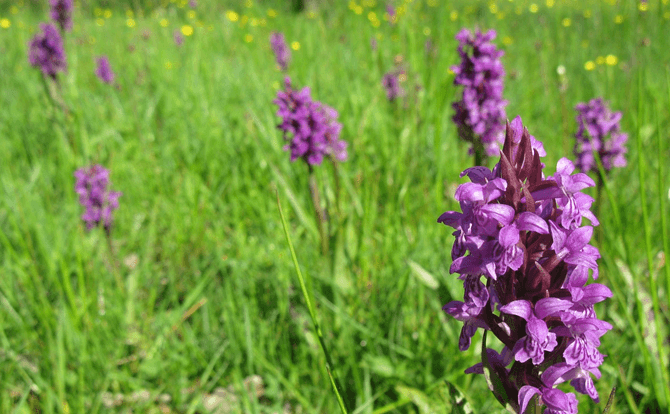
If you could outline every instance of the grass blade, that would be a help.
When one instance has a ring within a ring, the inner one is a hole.
[[[337,377],[333,373],[331,368],[334,367],[331,358],[324,340],[320,326],[317,320],[315,311],[308,293],[306,285],[300,269],[296,254],[292,244],[287,225],[283,212],[278,194],[277,195],[277,204],[283,227],[284,232],[296,273],[298,277],[302,292],[312,320],[313,326],[319,340],[319,342],[326,358],[326,367],[332,387],[336,395],[342,413],[347,414],[348,411],[340,393],[342,388]]]

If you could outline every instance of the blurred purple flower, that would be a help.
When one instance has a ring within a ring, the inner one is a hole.
[[[405,91],[400,84],[400,75],[406,73],[402,70],[395,70],[385,74],[382,80],[382,84],[385,89],[388,100],[392,102],[397,98],[405,95]]]
[[[499,152],[504,136],[505,107],[508,101],[502,99],[503,89],[504,68],[500,60],[504,52],[497,49],[495,45],[490,43],[496,36],[494,29],[484,33],[478,30],[473,35],[468,29],[462,29],[455,37],[459,42],[458,53],[461,58],[460,66],[452,66],[451,69],[455,74],[454,84],[463,86],[462,99],[452,105],[456,112],[452,119],[458,127],[459,135],[465,141],[472,142],[479,138],[488,156],[496,156]]]
[[[118,200],[122,193],[109,190],[109,171],[100,165],[94,165],[90,167],[78,169],[73,175],[76,177],[75,190],[79,197],[79,202],[86,209],[81,218],[85,222],[87,230],[91,230],[102,223],[106,232],[110,231],[112,223],[112,212],[119,207]]]
[[[29,54],[28,59],[30,64],[34,67],[39,67],[44,75],[48,76],[55,80],[57,73],[66,71],[67,65],[63,42],[62,38],[58,30],[53,24],[47,23],[40,23],[40,31],[33,37],[29,43]]]
[[[189,7],[192,8],[196,8],[197,6],[197,1],[195,0],[189,0]]]
[[[109,84],[113,84],[115,77],[115,75],[111,68],[109,61],[107,57],[103,55],[97,59],[97,65],[95,73],[98,78],[104,83]]]
[[[283,120],[277,127],[283,131],[284,139],[290,141],[283,149],[291,151],[291,162],[301,157],[310,165],[320,165],[324,157],[328,156],[337,161],[345,161],[347,157],[347,143],[339,138],[342,126],[337,120],[338,115],[337,111],[330,107],[317,101],[311,99],[309,86],[297,91],[292,89],[290,77],[285,77],[285,90],[278,92],[277,97],[273,102],[279,106],[277,114]]]
[[[286,43],[285,38],[283,34],[278,32],[273,32],[270,37],[270,43],[276,59],[277,64],[282,71],[286,72],[291,56],[290,51]]]
[[[464,301],[453,301],[442,307],[446,313],[463,323],[459,345],[461,351],[469,348],[472,337],[479,328],[491,331],[504,345],[501,354],[487,348],[488,362],[508,397],[523,413],[532,397],[539,394],[546,413],[578,413],[576,396],[553,387],[568,380],[576,392],[588,395],[597,402],[599,398],[592,379],[600,377],[599,367],[605,356],[599,352],[600,338],[613,326],[597,318],[593,305],[613,295],[605,285],[594,283],[586,285],[590,274],[597,280],[599,251],[589,244],[597,219],[590,210],[592,199],[580,191],[596,184],[584,173],[574,174],[575,166],[566,158],[559,159],[554,176],[545,176],[540,158],[545,152],[542,143],[531,136],[518,117],[507,126],[499,163],[492,170],[479,166],[466,169],[460,176],[468,176],[471,182],[460,185],[454,194],[462,211],[446,211],[437,221],[455,229],[450,272],[459,274],[464,283]],[[483,373],[483,362],[468,369],[467,373]],[[582,219],[589,219],[591,226],[582,225]]]
[[[180,30],[175,30],[173,34],[173,38],[176,45],[176,46],[180,46],[182,45],[184,41],[184,37]]]
[[[73,4],[73,0],[49,0],[50,6],[50,10],[51,18],[60,28],[63,32],[72,30],[72,20]]]
[[[395,24],[397,21],[397,16],[395,7],[390,3],[387,3],[386,7],[386,11],[389,19],[390,24]]]
[[[583,172],[597,171],[598,169],[593,152],[597,152],[603,165],[604,170],[608,172],[615,167],[624,167],[627,163],[625,157],[627,150],[625,146],[629,135],[620,131],[621,112],[612,112],[605,101],[601,98],[597,98],[585,103],[576,104],[578,129],[575,135],[576,139],[574,151],[576,157],[575,166]]]

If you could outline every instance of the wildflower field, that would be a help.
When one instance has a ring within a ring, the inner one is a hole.
[[[44,1],[0,1],[0,413],[506,413],[577,413],[628,413],[670,413],[670,223],[670,2],[666,0],[412,0],[216,1],[212,0]]]

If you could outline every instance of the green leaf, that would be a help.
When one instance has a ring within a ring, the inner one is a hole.
[[[442,407],[437,407],[422,391],[412,388],[401,385],[396,385],[395,390],[402,396],[411,400],[419,409],[419,413],[423,414],[447,412],[447,408],[445,404],[441,402]]]
[[[414,276],[425,285],[430,288],[434,290],[438,288],[439,284],[435,277],[418,264],[408,259],[407,262],[411,269]]]

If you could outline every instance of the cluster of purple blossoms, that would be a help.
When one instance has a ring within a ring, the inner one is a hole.
[[[73,4],[73,0],[50,0],[50,10],[51,18],[60,28],[63,32],[72,30],[72,20]]]
[[[276,59],[277,64],[284,73],[288,67],[288,62],[290,61],[291,55],[290,51],[286,43],[285,38],[283,34],[278,32],[273,32],[270,37],[270,43]]]
[[[40,30],[31,40],[29,44],[29,54],[28,59],[30,64],[34,67],[39,67],[44,75],[50,77],[55,80],[57,73],[66,71],[67,65],[63,42],[62,38],[58,30],[53,24],[41,23]]]
[[[495,45],[490,43],[496,36],[495,29],[484,33],[478,30],[474,35],[467,29],[463,29],[455,36],[459,43],[458,52],[461,58],[461,66],[452,66],[451,69],[455,74],[454,84],[464,86],[461,100],[452,104],[455,111],[453,121],[457,124],[460,138],[468,142],[474,143],[478,136],[488,156],[496,156],[503,141],[506,100],[502,100],[503,88],[504,68],[499,58],[505,53],[497,49]]]
[[[392,102],[397,98],[405,95],[405,90],[400,84],[400,76],[405,74],[405,70],[395,70],[385,74],[382,80],[382,84],[385,89],[388,100]]]
[[[280,106],[276,114],[283,120],[277,127],[283,131],[284,139],[291,141],[283,148],[291,151],[291,162],[301,157],[310,165],[320,165],[324,157],[328,156],[337,161],[345,161],[347,157],[347,143],[339,138],[342,126],[337,120],[338,114],[336,110],[318,101],[313,101],[310,95],[310,88],[306,87],[298,91],[292,89],[290,77],[285,77],[285,91],[278,91],[277,98],[272,102]]]
[[[612,112],[605,101],[601,98],[597,98],[585,103],[578,103],[575,108],[578,113],[576,120],[579,126],[576,135],[576,144],[574,148],[574,153],[576,157],[575,166],[583,172],[597,171],[598,167],[593,153],[597,151],[605,171],[609,171],[614,167],[622,167],[626,165],[625,155],[627,151],[625,144],[628,139],[628,135],[620,131],[621,112]]]
[[[450,273],[459,273],[465,289],[464,301],[451,301],[442,310],[463,323],[458,348],[467,350],[478,327],[490,331],[505,345],[500,354],[491,348],[486,351],[488,365],[499,378],[512,406],[523,413],[532,397],[539,393],[541,403],[547,406],[545,413],[577,414],[576,396],[553,387],[568,380],[576,391],[588,395],[597,402],[599,398],[591,375],[600,379],[599,367],[605,356],[598,351],[600,339],[613,326],[598,319],[593,305],[613,295],[607,287],[598,283],[586,284],[590,272],[597,280],[599,251],[589,243],[598,220],[590,210],[593,198],[579,191],[596,184],[584,173],[572,174],[575,168],[566,157],[558,161],[556,174],[545,178],[540,157],[544,152],[542,143],[531,136],[518,117],[506,127],[506,135],[499,163],[491,170],[480,166],[467,169],[460,176],[468,176],[471,182],[460,185],[454,194],[463,212],[447,211],[437,221],[455,229]],[[466,373],[483,373],[483,362],[468,369]],[[591,225],[581,225],[585,217]]]
[[[390,3],[387,3],[386,8],[386,12],[388,16],[389,21],[392,25],[396,23],[397,21],[397,16],[395,7]]]
[[[97,59],[97,65],[95,73],[99,80],[107,84],[113,84],[115,77],[115,75],[111,68],[109,61],[107,57],[103,55]]]
[[[85,208],[85,212],[81,217],[86,224],[87,231],[96,227],[102,222],[106,232],[110,231],[112,223],[112,211],[118,208],[119,204],[118,200],[122,193],[108,190],[109,183],[109,171],[100,165],[95,165],[90,167],[78,169],[73,175],[76,177],[75,190],[79,197],[80,204]]]
[[[175,30],[173,34],[173,39],[175,43],[175,45],[179,47],[180,46],[182,45],[184,41],[184,37],[180,30]]]

